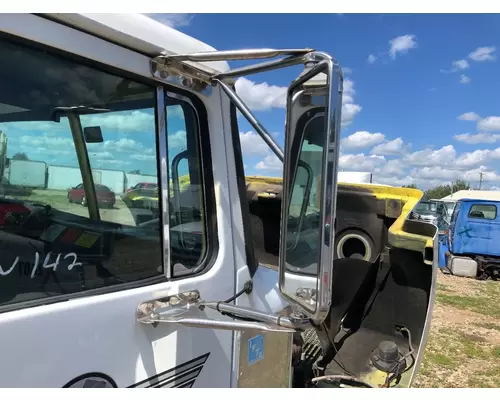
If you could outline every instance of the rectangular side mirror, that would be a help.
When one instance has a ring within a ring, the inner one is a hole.
[[[280,276],[279,283],[280,291],[289,302],[295,304],[308,318],[320,324],[327,316],[331,302],[332,270],[334,255],[334,226],[337,190],[336,186],[339,151],[341,110],[343,83],[342,72],[335,60],[323,53],[312,53],[311,64],[307,64],[304,73],[289,86],[287,94],[284,170],[279,267]]]
[[[103,142],[103,138],[101,128],[100,126],[93,126],[89,127],[85,127],[83,130],[85,141],[87,143],[99,143]]]

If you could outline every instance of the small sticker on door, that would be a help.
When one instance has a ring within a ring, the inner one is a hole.
[[[248,340],[248,366],[252,365],[264,358],[264,335],[260,334]]]
[[[91,248],[99,238],[101,236],[100,235],[85,231],[85,232],[81,234],[75,242],[74,244],[81,247],[87,248]]]
[[[40,235],[40,239],[47,242],[54,242],[56,238],[60,236],[62,232],[66,229],[65,226],[54,223],[53,223]]]

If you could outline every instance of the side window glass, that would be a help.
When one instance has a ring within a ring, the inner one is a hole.
[[[1,39],[0,50],[4,60],[2,64],[2,109],[0,116],[0,237],[0,306],[61,295],[79,294],[88,290],[114,286],[126,288],[126,284],[162,275],[162,239],[159,218],[158,191],[142,193],[127,190],[138,183],[147,182],[158,184],[155,119],[155,89],[150,87],[34,49]],[[95,188],[95,203],[89,189],[93,180]]]
[[[495,205],[487,204],[475,204],[471,206],[468,216],[471,218],[477,219],[494,220],[496,217],[497,213],[497,209]]]
[[[169,175],[171,179],[170,188],[170,234],[172,277],[198,273],[204,266],[208,251],[207,218],[205,204],[204,181],[199,130],[197,112],[189,103],[167,96],[167,131],[168,157],[170,166]]]

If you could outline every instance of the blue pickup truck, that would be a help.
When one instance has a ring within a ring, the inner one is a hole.
[[[457,200],[448,228],[439,234],[439,267],[457,276],[466,276],[481,279],[490,279],[497,280],[500,276],[500,215],[499,211],[500,207],[500,201],[468,199]]]

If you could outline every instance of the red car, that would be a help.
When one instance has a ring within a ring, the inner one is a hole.
[[[110,190],[106,185],[96,184],[95,187],[97,199],[99,205],[105,205],[109,207],[113,207],[116,200],[115,193]],[[70,189],[67,196],[70,203],[76,202],[81,204],[83,206],[87,206],[87,200],[84,189],[83,184],[80,184]]]

